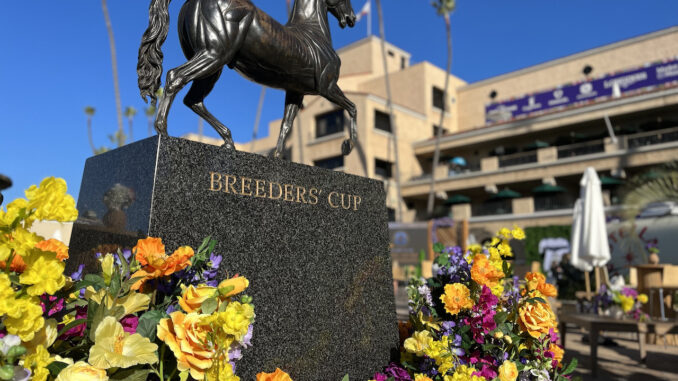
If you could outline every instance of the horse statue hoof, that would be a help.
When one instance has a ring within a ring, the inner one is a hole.
[[[235,148],[233,144],[229,142],[224,142],[221,147],[222,147],[229,150],[234,150]]]
[[[351,152],[353,148],[353,144],[351,140],[349,138],[342,143],[342,154],[345,156],[349,155]]]

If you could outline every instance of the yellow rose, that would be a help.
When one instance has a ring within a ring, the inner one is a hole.
[[[52,295],[65,286],[65,278],[63,274],[65,267],[65,263],[57,259],[57,254],[53,252],[46,252],[39,249],[32,249],[28,255],[23,258],[26,265],[26,270],[19,276],[19,283],[31,286],[27,288],[27,293],[32,296],[39,296],[45,293]]]
[[[292,381],[291,377],[286,373],[277,367],[274,373],[269,373],[261,372],[256,375],[256,381]]]
[[[621,305],[622,308],[624,312],[628,312],[632,310],[635,304],[634,298],[623,295],[620,295]]]
[[[416,375],[415,373],[415,377],[414,381],[433,381],[431,378],[426,375],[417,373]]]
[[[188,313],[196,312],[200,309],[203,302],[213,296],[214,296],[217,289],[206,285],[200,285],[197,287],[191,286],[184,288],[182,296],[178,298],[178,303],[185,312]]]
[[[551,343],[549,347],[548,351],[552,352],[554,356],[554,359],[557,360],[557,361],[559,365],[562,361],[564,353],[564,350],[559,346],[555,344]]]
[[[543,334],[548,333],[551,328],[556,328],[557,325],[556,318],[549,305],[545,303],[524,303],[519,309],[519,323],[523,331],[527,332],[531,337],[538,338]]]
[[[509,360],[505,360],[498,370],[499,374],[498,376],[500,381],[515,381],[518,376],[518,371],[516,366],[513,362]]]
[[[170,318],[161,319],[157,327],[157,337],[164,342],[173,352],[177,361],[177,367],[180,372],[188,370],[193,378],[197,380],[203,380],[205,377],[205,372],[212,367],[213,350],[208,346],[208,335],[211,333],[209,327],[201,324],[201,319],[209,315],[193,313],[185,314],[180,311],[176,311],[170,314]]]
[[[238,294],[242,292],[249,286],[249,282],[247,278],[239,276],[234,277],[223,281],[219,284],[217,288],[224,294],[220,295],[225,298],[233,296]],[[229,290],[230,287],[234,287],[233,288]],[[224,290],[225,288],[225,292],[220,290]]]
[[[648,301],[648,296],[645,294],[639,294],[638,297],[638,301],[643,304],[647,303]]]
[[[68,366],[61,371],[55,381],[106,381],[109,379],[105,370],[96,368],[82,361],[76,363]]]

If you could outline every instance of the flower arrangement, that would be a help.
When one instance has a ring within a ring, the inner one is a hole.
[[[100,273],[83,275],[83,267],[69,277],[64,275],[65,262],[68,258],[68,247],[57,239],[46,240],[29,230],[35,220],[73,221],[77,216],[74,199],[67,194],[65,181],[51,177],[26,190],[26,199],[16,199],[0,212],[0,380],[72,381],[87,380],[215,380],[236,381],[235,364],[242,356],[242,350],[250,346],[255,316],[252,298],[243,293],[249,285],[247,278],[236,275],[220,282],[216,279],[221,257],[212,253],[217,242],[207,238],[197,250],[184,245],[168,255],[160,238],[142,238],[132,250],[99,254]],[[289,380],[289,376],[278,369],[273,373],[258,373],[257,380]]]
[[[538,273],[528,273],[523,282],[512,276],[511,265],[504,259],[512,257],[510,239],[524,239],[524,232],[518,226],[511,229],[501,229],[493,240],[485,246],[472,245],[466,253],[460,247],[444,247],[438,243],[433,249],[438,255],[433,264],[433,277],[429,279],[413,279],[408,286],[411,334],[404,342],[400,365],[393,364],[383,373],[376,374],[373,380],[384,381],[388,379],[421,381],[494,380],[506,381],[523,380],[566,380],[577,365],[574,359],[567,367],[562,364],[564,350],[556,343],[558,338],[556,317],[546,299],[557,295],[555,287],[545,282],[545,277]]]
[[[594,312],[605,315],[613,315],[620,318],[625,317],[641,321],[647,319],[648,315],[641,310],[643,304],[648,303],[648,296],[645,294],[639,294],[637,290],[631,287],[624,286],[619,290],[613,290],[602,284],[599,291],[594,297],[593,302]]]

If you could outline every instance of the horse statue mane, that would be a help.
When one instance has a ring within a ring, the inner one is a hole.
[[[348,156],[357,142],[357,111],[355,105],[344,94],[337,84],[341,63],[332,46],[328,16],[329,12],[337,19],[341,28],[354,26],[356,18],[350,0],[295,0],[287,25],[282,25],[258,8],[249,0],[186,0],[181,9],[178,20],[179,40],[187,62],[167,72],[163,97],[159,101],[154,127],[158,134],[167,136],[167,115],[176,94],[190,82],[191,86],[183,103],[210,124],[224,140],[224,148],[235,149],[230,130],[208,111],[203,102],[219,78],[224,66],[234,69],[249,79],[269,87],[282,89],[286,91],[284,114],[279,137],[273,156],[278,158],[282,156],[285,141],[306,95],[320,95],[348,112],[351,119],[349,138],[342,143],[342,153]],[[167,36],[169,27],[169,0],[152,0],[149,9],[149,25],[142,38],[137,65],[138,82],[142,99],[150,98],[154,106],[158,101],[157,93],[161,83],[163,54],[161,48]]]

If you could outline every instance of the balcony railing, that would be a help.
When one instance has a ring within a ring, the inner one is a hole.
[[[568,145],[560,146],[558,148],[558,159],[579,156],[588,155],[598,153],[605,152],[604,140],[595,140],[586,142]]]
[[[512,214],[513,211],[512,206],[512,199],[505,199],[503,200],[488,201],[481,204],[472,204],[472,216],[484,216],[495,215]]]
[[[630,135],[626,135],[627,148],[634,148],[651,145],[664,143],[678,141],[678,127],[665,129]]]
[[[531,151],[529,152],[524,152],[508,155],[503,155],[498,157],[498,164],[500,168],[513,166],[532,163],[537,163],[537,155],[536,151]]]
[[[565,198],[561,196],[534,196],[534,211],[543,211],[565,209],[570,209],[574,207],[574,202]]]

